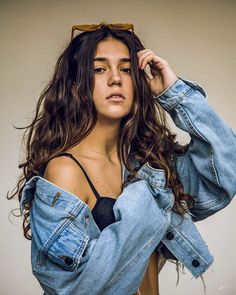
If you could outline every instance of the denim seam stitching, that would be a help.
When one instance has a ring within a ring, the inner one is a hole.
[[[86,249],[87,246],[90,239],[90,237],[85,235],[84,237],[84,233],[79,229],[80,232],[82,233],[82,237],[83,239],[81,243],[81,245],[75,253],[76,253],[74,257],[75,261],[78,260],[78,263],[75,262],[74,265],[73,270],[77,269],[79,267],[79,263],[80,263],[82,259],[82,255]],[[71,225],[71,226],[75,228],[76,229],[78,229],[72,222]],[[80,256],[80,259],[77,258]]]
[[[153,95],[153,98],[156,99],[161,98],[161,96],[165,95],[168,90],[173,86],[180,80],[182,79],[178,77],[177,76],[178,79],[170,84],[163,92],[157,95]]]
[[[138,176],[139,178],[148,182],[148,184],[155,188],[166,188],[166,186],[167,185],[163,184],[163,180],[161,179],[150,179],[148,175],[147,177],[144,173],[138,171],[136,175],[136,177]],[[149,183],[150,181],[150,185]]]
[[[223,188],[221,184],[220,183],[220,182],[216,168],[214,164],[214,153],[212,147],[211,150],[211,155],[210,160],[211,166],[210,164],[210,169],[215,179],[215,182],[222,188]]]
[[[178,238],[181,242],[181,238],[184,242],[185,243],[177,243],[181,245],[180,246],[181,248],[183,244],[186,245],[188,246],[184,248],[186,249],[186,250],[193,259],[198,258],[202,260],[200,261],[203,261],[206,266],[207,264],[208,266],[209,262],[207,262],[201,254],[194,248],[182,234],[177,232],[172,225],[171,227],[170,225],[171,230],[175,232],[177,239],[174,240],[177,242],[178,242]],[[194,254],[194,256],[192,255],[190,254]],[[190,251],[191,249],[191,253]]]
[[[74,208],[69,208],[72,210],[70,211],[65,211],[60,207],[53,205],[49,202],[45,201],[44,197],[44,193],[39,190],[38,189],[37,194],[42,202],[47,205],[54,209],[64,213],[68,217],[72,218],[76,218],[77,216],[86,204],[82,202],[83,203],[78,202],[77,206],[74,206]]]
[[[222,196],[222,198],[216,200],[218,201],[210,201],[203,203],[199,204],[198,206],[197,202],[193,209],[195,210],[199,210],[203,211],[208,210],[215,206],[217,206],[222,203],[224,203],[225,200],[228,199],[228,195],[229,194],[225,193],[226,194]],[[207,208],[205,207],[208,206]],[[191,209],[190,210],[191,212]]]
[[[49,249],[51,246],[60,235],[72,222],[72,220],[67,219],[53,234],[49,239],[45,245],[42,250],[42,253],[48,256],[47,253]],[[77,252],[75,255],[76,258],[82,246],[84,248],[85,248],[89,240],[89,237],[86,237],[86,234],[83,238],[83,239],[81,242],[81,247],[76,252]],[[76,269],[77,265],[74,261],[72,266],[68,267],[73,270]],[[82,234],[84,233],[78,229]]]
[[[185,120],[185,122],[192,132],[198,137],[198,136],[203,140],[210,146],[211,146],[209,141],[204,137],[194,125],[188,115],[186,111],[179,105],[177,109],[179,109],[179,111],[182,115],[183,120]],[[212,147],[210,150],[211,155],[210,159],[210,163],[209,168],[212,173],[213,178],[218,186],[222,188],[223,188],[219,181],[219,178],[217,177],[217,173],[216,169],[214,165],[213,157],[214,153]],[[191,136],[191,131],[190,134]]]
[[[186,92],[181,95],[183,96],[178,97],[176,101],[172,106],[172,104],[167,102],[167,101],[164,102],[167,104],[162,107],[167,111],[169,111],[177,107],[178,107],[178,106],[189,93],[190,92],[195,91],[194,89],[190,88],[186,91]]]
[[[107,286],[109,286],[114,283],[120,278],[121,278],[130,270],[138,264],[138,263],[145,253],[147,253],[150,248],[149,244],[150,245],[151,245],[157,240],[158,240],[162,233],[164,234],[166,231],[169,225],[166,225],[166,227],[161,228],[161,230],[155,235],[153,239],[152,239],[145,245],[140,253],[126,266],[114,277],[111,280],[108,284]]]

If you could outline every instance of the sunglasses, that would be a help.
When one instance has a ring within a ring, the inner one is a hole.
[[[134,31],[134,25],[130,23],[119,23],[107,24],[103,22],[99,24],[95,24],[73,25],[72,27],[71,36],[71,40],[72,40],[74,36],[74,32],[77,30],[79,31],[90,32],[95,31],[103,27],[107,27],[113,30],[128,30],[132,32],[133,35]]]

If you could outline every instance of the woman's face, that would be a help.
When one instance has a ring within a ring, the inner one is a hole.
[[[94,60],[94,81],[93,98],[97,113],[98,120],[120,120],[130,112],[133,101],[134,91],[131,73],[131,66],[129,49],[125,44],[118,40],[110,37],[98,43]]]

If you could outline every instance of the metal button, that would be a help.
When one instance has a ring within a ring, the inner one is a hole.
[[[169,240],[175,239],[174,238],[174,234],[172,232],[168,232],[166,235],[166,239]]]
[[[192,264],[194,267],[198,267],[200,264],[201,263],[197,260],[195,258],[192,262]]]
[[[52,202],[52,206],[54,206],[55,203],[61,194],[60,192],[57,192],[54,197]]]

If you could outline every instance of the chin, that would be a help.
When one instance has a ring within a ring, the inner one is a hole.
[[[102,114],[98,115],[98,120],[101,121],[120,121],[130,113],[128,112],[123,113],[125,112],[122,113],[112,114],[107,115],[109,114],[104,115],[106,114]]]

